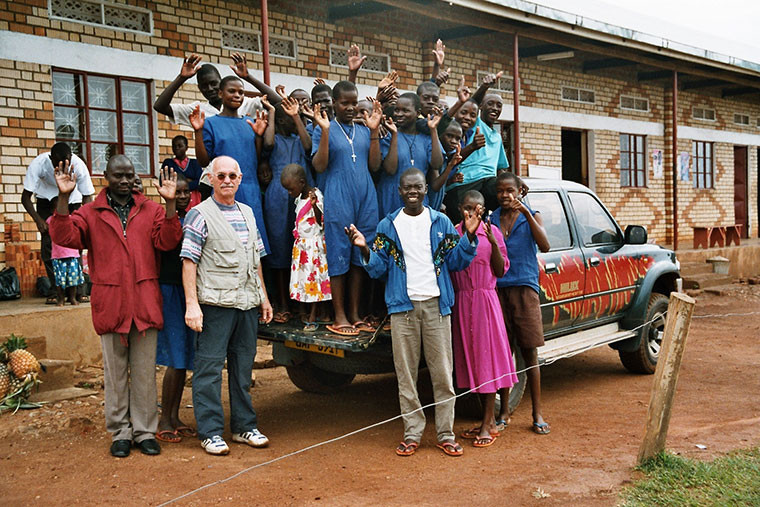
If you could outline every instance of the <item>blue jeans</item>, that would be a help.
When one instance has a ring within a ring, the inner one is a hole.
[[[199,436],[201,440],[217,435],[222,435],[224,431],[224,416],[221,397],[222,371],[226,357],[229,383],[230,411],[230,428],[233,434],[245,432],[257,427],[257,418],[250,398],[251,375],[256,352],[258,317],[258,308],[245,311],[201,304],[203,315],[203,331],[197,334],[195,345],[195,361],[192,382],[192,393],[195,417]]]

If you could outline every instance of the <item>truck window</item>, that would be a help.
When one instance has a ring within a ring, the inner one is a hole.
[[[550,251],[566,249],[572,247],[572,241],[568,224],[567,216],[558,193],[556,192],[530,192],[526,199],[530,208],[540,213],[550,244]]]
[[[618,243],[622,241],[619,231],[614,222],[601,205],[591,194],[579,192],[569,192],[570,201],[577,217],[578,229],[581,237],[581,241],[585,246],[614,243]]]

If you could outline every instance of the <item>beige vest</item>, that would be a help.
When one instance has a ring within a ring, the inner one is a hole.
[[[260,259],[257,244],[257,229],[254,216],[250,207],[241,203],[237,203],[247,224],[249,235],[247,245],[243,246],[238,234],[227,221],[224,215],[212,198],[208,198],[195,207],[205,219],[208,233],[197,268],[197,291],[199,303],[216,306],[248,310],[260,305],[265,297],[257,271]]]

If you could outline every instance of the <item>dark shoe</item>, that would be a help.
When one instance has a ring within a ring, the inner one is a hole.
[[[155,439],[147,439],[135,444],[143,454],[150,455],[156,455],[160,454],[161,450],[160,446]]]
[[[131,445],[131,440],[116,440],[112,442],[110,449],[111,455],[115,457],[120,458],[128,457],[130,453]]]

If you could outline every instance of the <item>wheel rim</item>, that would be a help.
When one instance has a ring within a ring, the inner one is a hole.
[[[647,336],[647,345],[649,354],[654,358],[658,358],[661,347],[665,324],[665,318],[663,312],[657,312],[654,316],[649,328]]]

